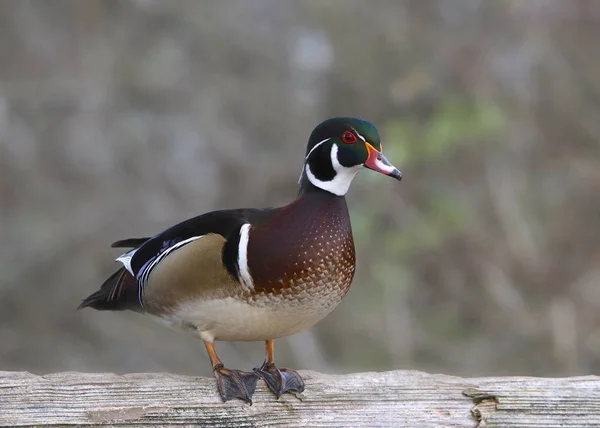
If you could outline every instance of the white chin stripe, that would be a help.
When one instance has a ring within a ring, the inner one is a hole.
[[[248,263],[247,253],[249,238],[249,234],[251,225],[247,223],[240,228],[240,237],[238,251],[238,267],[241,281],[243,286],[249,290],[253,290],[254,288],[253,280],[250,274]]]
[[[353,179],[357,172],[362,168],[362,164],[351,167],[345,167],[339,163],[337,158],[338,148],[336,144],[333,144],[331,151],[331,162],[336,174],[332,180],[328,181],[322,181],[316,178],[310,169],[310,166],[306,163],[305,168],[306,174],[310,182],[315,186],[341,197],[346,194]]]

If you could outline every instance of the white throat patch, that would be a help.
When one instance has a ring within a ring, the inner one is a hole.
[[[353,179],[356,174],[363,166],[362,163],[353,167],[345,167],[339,163],[337,156],[338,148],[336,144],[333,144],[330,154],[331,156],[331,163],[336,174],[332,180],[328,181],[319,180],[312,172],[308,163],[305,164],[305,170],[308,180],[315,186],[341,197],[346,194]]]

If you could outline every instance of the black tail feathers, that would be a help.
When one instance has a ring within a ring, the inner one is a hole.
[[[136,248],[142,245],[147,241],[151,239],[152,238],[146,237],[142,238],[130,238],[114,242],[111,246],[111,247],[116,248],[121,248],[125,247],[130,248]]]
[[[125,310],[142,311],[143,309],[139,301],[138,292],[138,282],[125,268],[121,268],[107,279],[102,285],[100,289],[83,300],[78,309],[89,307],[99,310]]]

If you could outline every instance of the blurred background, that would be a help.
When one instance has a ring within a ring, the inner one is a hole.
[[[359,173],[348,196],[358,255],[358,269],[352,289],[338,309],[312,330],[276,342],[277,360],[281,366],[336,372],[400,369],[416,369],[459,375],[570,375],[600,372],[600,2],[580,0],[376,0],[133,1],[19,0],[0,4],[0,370],[154,372],[211,375],[211,368],[201,342],[134,313],[76,311],[77,304],[118,267],[113,261],[120,253],[109,245],[120,238],[152,235],[188,217],[220,208],[278,206],[293,200],[308,135],[316,124],[330,116],[349,115],[367,118],[379,127],[387,157],[405,173],[402,183],[373,174]],[[228,366],[249,369],[263,361],[262,343],[217,343],[217,349]]]

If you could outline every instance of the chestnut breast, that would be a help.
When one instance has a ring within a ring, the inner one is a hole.
[[[335,307],[346,293],[354,276],[355,264],[355,252],[349,216],[345,198],[319,192],[304,195],[289,205],[282,208],[264,223],[251,228],[248,245],[248,267],[254,283],[253,301],[276,296],[280,299],[297,301],[299,305],[318,312],[328,313]]]

